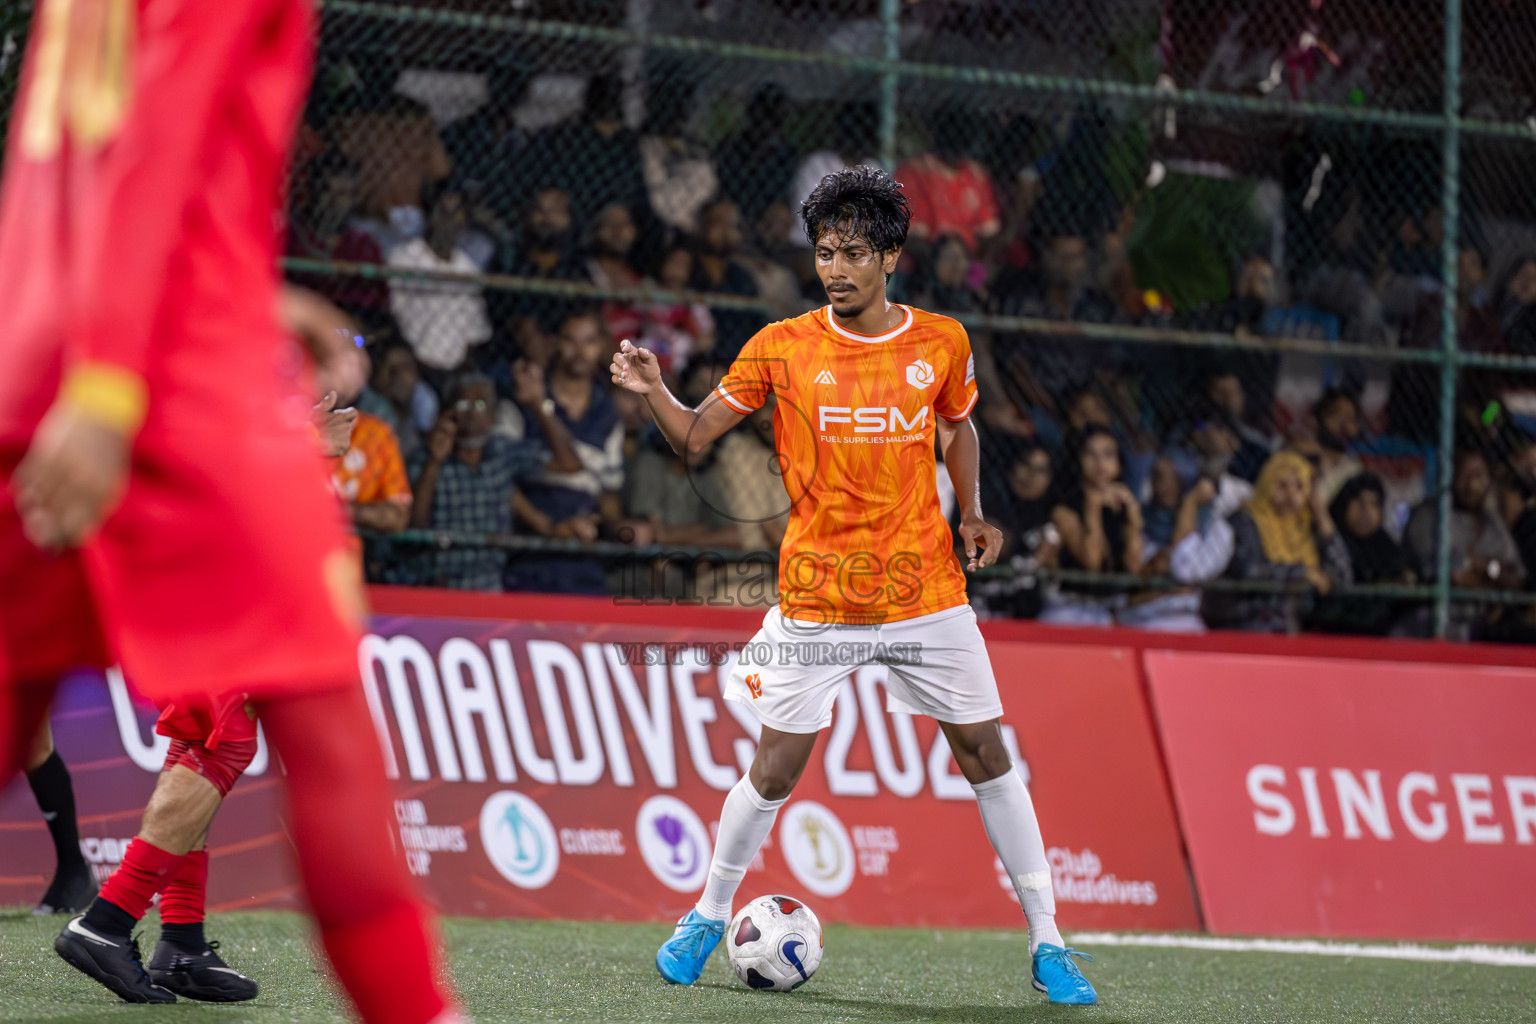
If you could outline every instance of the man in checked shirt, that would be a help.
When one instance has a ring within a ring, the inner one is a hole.
[[[492,435],[496,397],[491,379],[479,374],[464,374],[454,384],[444,411],[428,438],[425,456],[412,467],[415,481],[411,523],[414,528],[508,534],[512,531],[514,494],[518,485],[530,481],[547,468],[563,473],[582,469],[567,429],[552,413],[553,402],[545,394],[541,370],[523,363],[516,370],[519,397],[532,399],[524,404],[538,415],[549,448]],[[427,554],[421,567],[423,584],[460,589],[501,590],[507,551],[463,545]]]

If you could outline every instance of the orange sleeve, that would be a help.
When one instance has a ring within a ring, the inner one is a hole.
[[[356,500],[362,505],[385,501],[402,504],[411,504],[412,494],[397,440],[391,427],[384,421],[368,416],[360,418],[355,434],[362,433],[362,437],[355,437],[355,441],[364,451],[367,460],[366,479]]]
[[[773,392],[775,379],[785,379],[781,366],[783,359],[778,354],[773,335],[774,326],[762,329],[747,342],[716,389],[716,395],[736,412],[746,415],[762,407]]]
[[[956,422],[967,418],[977,401],[978,391],[975,379],[975,363],[968,337],[963,327],[958,322],[950,324],[952,341],[948,353],[948,364],[941,388],[934,402],[935,411],[946,419]]]

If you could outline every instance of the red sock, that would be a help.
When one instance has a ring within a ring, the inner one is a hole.
[[[130,844],[120,865],[102,886],[100,896],[136,919],[142,919],[147,912],[155,894],[180,872],[187,855],[172,854],[148,842],[141,837],[136,837]]]
[[[208,853],[205,849],[192,851],[187,855],[180,871],[161,891],[160,914],[163,922],[169,924],[193,924],[204,920],[206,904],[206,887],[208,871]]]

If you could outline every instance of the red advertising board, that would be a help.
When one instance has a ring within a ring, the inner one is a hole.
[[[469,616],[506,605],[458,600],[452,619],[380,613],[359,652],[366,690],[397,780],[396,825],[408,862],[444,913],[480,915],[664,921],[681,915],[701,887],[722,799],[752,758],[756,726],[750,710],[721,698],[721,664],[753,631],[743,614],[615,607],[603,601],[551,601],[541,606],[547,621]],[[959,775],[934,722],[886,712],[881,668],[851,672],[839,695],[834,721],[744,885],[743,896],[775,890],[802,896],[826,919],[872,924],[1019,926],[1019,911],[984,834],[969,786]],[[1009,712],[1006,733],[1034,793],[1056,879],[1060,920],[1069,928],[1191,929],[1198,926],[1171,801],[1130,650],[1004,641],[988,645]],[[54,717],[59,747],[74,769],[88,853],[106,870],[116,860],[153,781],[148,711],[133,712],[120,685],[115,706],[103,684],[81,680],[67,687]],[[257,764],[213,826],[211,900],[218,907],[281,905],[294,899],[270,772]],[[0,797],[0,903],[34,899],[48,864],[46,837],[24,786]]]
[[[1536,942],[1536,672],[1530,669],[1148,650],[1145,661],[1172,782],[1207,925],[1216,932]]]

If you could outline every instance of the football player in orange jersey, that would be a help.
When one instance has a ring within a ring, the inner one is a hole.
[[[963,510],[959,530],[971,570],[995,562],[1002,534],[983,519],[979,494],[979,442],[968,417],[977,400],[973,358],[964,328],[949,318],[889,302],[885,288],[905,242],[910,214],[901,186],[880,169],[859,167],[829,174],[804,202],[802,218],[829,305],[764,328],[748,342],[711,399],[691,409],[667,391],[655,355],[624,341],[611,364],[612,381],[644,397],[660,429],[677,452],[692,458],[775,395],[775,441],[793,504],[780,555],[779,601],[731,673],[725,695],[751,707],[764,726],[751,770],[727,795],[704,893],[656,955],[657,970],[671,983],[693,984],[722,936],[739,883],[808,762],[818,731],[828,726],[839,685],[860,664],[886,664],[889,709],[935,717],[977,796],[986,832],[1016,888],[1029,927],[1033,985],[1053,1002],[1087,1004],[1098,1000],[1055,927],[1051,874],[1030,796],[1002,740],[999,694],[936,491],[935,434]],[[834,629],[836,644],[817,640]]]

